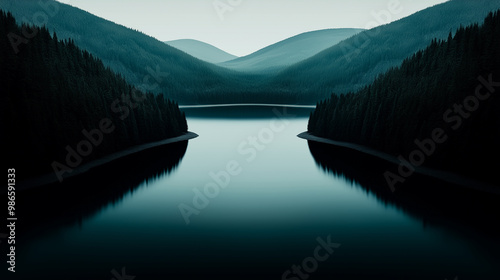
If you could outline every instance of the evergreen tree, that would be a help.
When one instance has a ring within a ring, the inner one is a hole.
[[[482,101],[475,97],[478,86],[482,85],[482,91],[490,90],[477,77],[495,82],[500,79],[500,11],[488,15],[482,26],[476,24],[458,29],[454,36],[450,33],[446,41],[433,40],[425,50],[416,53],[404,61],[400,67],[392,69],[358,92],[340,96],[334,95],[325,101],[319,102],[309,121],[308,130],[315,135],[342,141],[347,141],[366,145],[394,155],[407,154],[417,148],[413,142],[431,137],[432,131],[437,128],[445,128],[449,139],[433,155],[426,160],[426,165],[468,174],[498,183],[500,180],[494,176],[495,172],[488,159],[496,160],[500,155],[500,99],[494,94]],[[445,113],[450,109],[454,110],[455,104],[464,108],[471,107],[469,111],[452,115],[454,119],[446,118]]]
[[[2,143],[3,157],[8,159],[12,165],[22,170],[25,177],[51,172],[53,161],[65,163],[68,152],[66,146],[78,150],[78,144],[85,140],[89,141],[83,131],[90,132],[99,128],[102,121],[108,119],[115,129],[112,133],[103,133],[102,142],[92,148],[93,152],[83,158],[87,161],[98,158],[131,146],[180,135],[188,131],[185,117],[180,111],[177,104],[160,95],[156,96],[151,93],[144,93],[127,84],[124,79],[113,72],[91,54],[78,48],[72,39],[60,41],[55,33],[51,36],[47,28],[23,27],[17,25],[12,15],[0,10],[0,80],[1,92],[0,97],[1,115],[0,124],[3,132]],[[38,34],[27,42],[19,45],[19,53],[15,52],[9,39],[18,34],[23,34],[22,28]]]

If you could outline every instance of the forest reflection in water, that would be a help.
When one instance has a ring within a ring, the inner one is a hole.
[[[393,192],[384,178],[384,172],[396,168],[394,164],[385,161],[363,153],[342,147],[312,141],[308,141],[310,151],[318,167],[327,173],[337,177],[342,177],[351,182],[353,187],[360,188],[369,194],[373,194],[377,199],[387,205],[392,205],[412,216],[422,221],[423,226],[429,226],[442,227],[458,234],[473,235],[479,243],[485,246],[485,251],[493,252],[492,247],[499,248],[498,238],[500,231],[496,224],[500,217],[500,206],[498,202],[499,197],[496,195],[470,190],[429,177],[415,174]]]
[[[67,179],[63,182],[28,190],[21,193],[18,200],[18,215],[23,218],[20,222],[21,234],[28,234],[36,229],[37,235],[42,231],[61,225],[70,225],[76,222],[80,223],[88,217],[92,216],[109,206],[120,202],[126,195],[134,192],[156,178],[165,177],[177,168],[186,152],[188,145],[188,141],[183,141],[153,148],[121,158],[77,176]]]

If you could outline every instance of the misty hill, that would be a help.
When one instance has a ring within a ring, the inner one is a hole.
[[[253,72],[268,72],[277,71],[308,58],[364,30],[362,29],[329,29],[309,32],[298,35],[269,46],[247,56],[239,58],[219,64],[221,66],[238,71]]]
[[[309,121],[308,129],[312,134],[340,141],[352,142],[372,147],[397,156],[400,155],[415,167],[422,165],[458,172],[500,184],[495,163],[500,156],[500,99],[498,95],[500,75],[500,10],[494,14],[490,13],[482,26],[475,24],[458,30],[454,36],[449,34],[448,39],[440,41],[434,40],[424,51],[420,51],[404,61],[400,67],[393,69],[376,79],[374,83],[364,88],[355,94],[333,95],[329,99],[319,103]],[[392,175],[390,182],[401,180]]]
[[[136,145],[181,135],[187,131],[187,125],[185,117],[176,104],[160,95],[146,94],[132,87],[122,78],[104,66],[102,62],[86,51],[80,50],[72,40],[59,40],[56,34],[51,35],[46,28],[21,28],[10,13],[6,14],[0,10],[0,113],[0,126],[2,131],[10,133],[9,137],[2,137],[2,155],[23,171],[22,178],[51,172],[53,167],[65,174],[69,166],[74,168],[87,161]],[[13,49],[8,39],[13,34],[22,34],[23,30],[35,35],[29,43],[20,45],[17,54]]]
[[[186,53],[194,57],[207,62],[217,64],[238,58],[236,56],[228,53],[216,47],[206,43],[197,40],[187,39],[180,39],[182,40],[167,41],[165,43]]]
[[[308,59],[290,67],[279,74],[269,88],[281,89],[283,95],[296,96],[300,101],[309,103],[327,97],[332,93],[345,93],[357,90],[374,81],[377,76],[398,65],[406,58],[429,45],[434,38],[446,39],[450,33],[463,26],[482,21],[490,11],[500,8],[500,0],[454,0],[423,10],[401,20],[363,32]]]
[[[271,53],[280,48],[280,43],[273,45],[245,58],[240,58],[243,65],[267,70],[241,72],[217,66],[200,60],[142,33],[108,21],[76,8],[50,0],[44,1],[20,0],[16,1],[0,0],[0,7],[7,11],[11,11],[16,19],[30,21],[34,18],[38,25],[46,24],[50,32],[56,31],[60,39],[73,39],[76,45],[101,59],[105,65],[124,77],[127,82],[146,91],[160,93],[182,104],[241,103],[268,103],[313,104],[334,92],[341,93],[357,90],[374,81],[377,76],[398,65],[407,57],[424,48],[435,38],[444,39],[460,26],[482,21],[489,11],[500,7],[500,0],[478,0],[474,1],[454,0],[425,10],[393,23],[360,33],[303,61],[283,70],[277,74],[268,68],[262,68],[258,62],[253,67],[251,62],[262,56],[268,58],[261,63],[281,63],[273,61]],[[281,43],[287,45],[297,39],[292,38]],[[276,53],[287,52],[286,48]]]
[[[51,0],[41,1],[19,0],[20,1],[0,0],[0,8],[6,11],[10,11],[19,22],[26,20],[29,24],[32,20],[37,26],[46,25],[50,32],[56,32],[60,39],[73,39],[76,45],[99,58],[114,71],[120,74],[130,83],[144,90],[156,93],[163,93],[168,97],[185,104],[190,103],[208,102],[212,99],[216,99],[224,93],[233,92],[234,88],[244,92],[252,84],[237,74],[225,69],[197,59],[181,51],[142,33],[111,22],[74,7]]]

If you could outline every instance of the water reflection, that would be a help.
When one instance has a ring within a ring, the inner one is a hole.
[[[70,225],[76,222],[81,223],[89,217],[94,215],[108,206],[118,204],[127,194],[131,194],[141,186],[147,186],[149,181],[168,175],[176,169],[186,152],[189,141],[184,141],[154,148],[122,158],[95,169],[91,170],[83,175],[67,179],[64,182],[22,192],[18,196],[18,214],[20,222],[21,235],[34,233],[35,228],[37,236],[42,231],[64,225]]]
[[[233,115],[243,114],[257,119],[232,119],[227,110],[213,109],[208,118],[197,118],[195,111],[187,112],[190,129],[198,133],[200,138],[190,143],[189,150],[183,158],[188,143],[176,144],[183,147],[143,154],[141,159],[130,159],[113,168],[113,173],[104,172],[74,181],[75,192],[60,187],[51,191],[57,198],[70,197],[69,201],[59,201],[49,195],[30,193],[31,200],[42,212],[30,215],[31,223],[39,216],[38,229],[52,227],[53,231],[40,237],[26,238],[20,242],[19,262],[20,272],[30,279],[43,275],[53,279],[111,279],[110,269],[126,267],[128,273],[142,279],[283,279],[283,273],[313,255],[319,237],[343,244],[306,279],[452,279],[456,274],[461,279],[497,279],[498,245],[493,244],[495,231],[485,221],[490,218],[496,222],[495,215],[474,208],[483,206],[471,203],[464,197],[460,198],[423,189],[433,181],[424,181],[421,193],[406,185],[393,195],[383,181],[383,163],[358,155],[333,150],[310,143],[309,149],[303,140],[295,136],[307,126],[307,118],[288,118],[287,126],[249,163],[237,150],[238,145],[250,136],[255,136],[275,118],[272,107],[261,108],[233,109]],[[237,160],[244,170],[237,176],[231,177],[231,183],[197,215],[193,215],[191,224],[187,226],[177,206],[181,203],[193,205],[194,189],[202,189],[211,179],[208,173],[223,170],[229,160]],[[465,213],[471,217],[482,214],[483,228],[467,222],[468,216],[462,219],[447,212]],[[278,108],[279,113],[300,114],[294,108]],[[183,163],[174,174],[170,174],[181,159]],[[56,216],[59,224],[52,226],[48,223]],[[74,226],[60,226],[61,220]],[[77,220],[83,221],[81,227],[75,226]],[[325,172],[319,170],[314,166],[315,161]],[[257,110],[267,118],[258,118]],[[290,275],[287,279],[304,279]],[[113,201],[121,203],[113,208]]]
[[[500,217],[500,205],[498,205],[498,196],[469,190],[434,179],[416,174],[403,184],[400,184],[395,193],[391,191],[383,175],[385,171],[395,169],[393,165],[377,158],[351,150],[326,144],[308,141],[309,149],[319,168],[337,177],[344,177],[358,187],[376,196],[378,200],[387,205],[393,205],[409,215],[422,221],[422,225],[442,228],[450,230],[455,234],[464,235],[481,245],[482,249],[496,257],[498,253],[492,253],[500,248],[499,236],[500,230],[493,221],[498,221]]]

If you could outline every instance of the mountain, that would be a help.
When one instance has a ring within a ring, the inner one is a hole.
[[[406,58],[429,45],[433,39],[446,39],[450,32],[454,32],[461,26],[465,26],[482,21],[490,11],[500,8],[500,0],[452,0],[423,10],[401,20],[363,32],[344,41],[306,60],[292,66],[279,73],[270,84],[269,88],[281,90],[281,95],[298,96],[297,102],[310,103],[328,97],[333,93],[345,93],[357,90],[374,81],[377,76],[398,65]]]
[[[165,43],[186,53],[194,57],[207,62],[215,64],[225,62],[231,60],[238,58],[237,57],[211,45],[200,41],[189,39],[180,39],[182,40],[167,41]]]
[[[45,24],[51,33],[56,31],[60,39],[73,39],[76,45],[102,60],[104,64],[123,77],[131,85],[157,94],[162,93],[167,97],[182,104],[243,103],[272,103],[313,104],[334,92],[343,93],[357,90],[374,81],[377,76],[398,65],[407,57],[424,48],[435,38],[444,39],[460,26],[482,21],[489,12],[500,7],[500,0],[453,0],[427,9],[395,22],[359,33],[311,57],[282,70],[285,64],[293,63],[286,56],[295,57],[295,54],[279,47],[287,41],[292,42],[298,38],[290,39],[264,49],[253,55],[227,62],[226,68],[229,64],[237,65],[239,60],[246,67],[229,69],[199,60],[179,50],[142,33],[108,21],[76,8],[52,0],[42,1],[19,0],[15,1],[0,0],[0,8],[11,12],[18,21],[33,21],[40,26]],[[283,62],[273,59],[273,52],[280,57],[280,53],[288,53],[280,58]],[[19,44],[25,45],[24,41],[20,39]],[[315,44],[308,45],[314,48]]]
[[[364,30],[362,29],[329,29],[309,32],[298,35],[269,46],[247,56],[221,63],[218,65],[234,70],[248,72],[275,72],[285,68],[310,57]]]
[[[56,32],[60,39],[73,39],[76,45],[102,60],[104,64],[125,78],[129,83],[146,91],[164,94],[168,97],[184,104],[204,102],[220,99],[221,95],[233,93],[236,87],[240,92],[253,88],[254,82],[239,74],[206,62],[201,61],[179,50],[142,33],[111,22],[74,7],[52,0],[42,1],[20,0],[15,1],[7,0],[0,0],[0,9],[11,12],[18,21],[28,23],[33,22],[40,26],[45,25],[51,33]]]
[[[340,141],[351,142],[369,146],[400,157],[402,167],[398,173],[386,177],[392,186],[397,182],[404,182],[406,177],[417,167],[423,165],[442,169],[468,175],[500,185],[495,162],[500,156],[500,97],[496,93],[500,86],[500,44],[500,10],[488,15],[481,26],[475,24],[465,28],[461,27],[453,37],[450,33],[447,40],[434,40],[424,51],[420,51],[404,61],[401,66],[393,69],[376,79],[374,83],[362,89],[355,94],[333,95],[327,100],[320,102],[310,118],[308,129],[312,134]]]
[[[18,26],[13,16],[0,10],[0,114],[0,129],[10,135],[1,139],[2,155],[18,168],[23,170],[22,179],[56,170],[59,174],[72,173],[71,168],[75,168],[86,161],[99,158],[135,145],[161,140],[181,135],[188,131],[185,117],[176,104],[160,95],[147,94],[131,86],[121,77],[115,74],[100,61],[88,52],[80,50],[72,40],[59,40],[56,34],[51,35],[47,28],[31,28]],[[16,34],[35,34],[27,44],[19,45],[16,53],[13,48],[11,42],[15,42]]]

